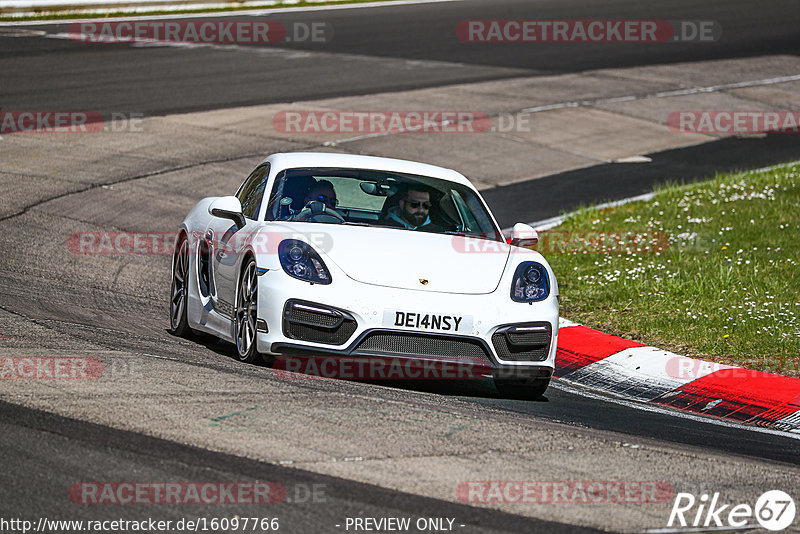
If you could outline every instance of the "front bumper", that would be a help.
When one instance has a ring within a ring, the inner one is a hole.
[[[512,373],[516,376],[549,377],[554,366],[558,326],[558,303],[555,294],[536,304],[512,302],[502,284],[491,294],[468,295],[393,288],[371,285],[341,278],[331,285],[314,285],[288,277],[282,271],[272,270],[259,275],[259,319],[266,323],[267,332],[258,331],[258,351],[275,356],[319,356],[357,358],[406,358],[415,360],[469,364],[485,368],[485,374]],[[388,320],[398,312],[463,317],[470,328],[455,333],[395,324]]]

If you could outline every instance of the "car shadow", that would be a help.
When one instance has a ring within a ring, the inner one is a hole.
[[[548,398],[544,395],[532,400],[522,400],[503,397],[495,388],[493,378],[484,378],[462,379],[396,380],[372,380],[345,378],[327,378],[338,380],[384,386],[402,390],[450,396],[493,399],[517,402],[549,402]],[[202,346],[215,353],[232,359],[243,365],[249,365],[268,368],[272,367],[272,362],[268,358],[261,362],[248,364],[243,362],[238,362],[237,352],[234,344],[209,334],[197,332],[189,338],[182,338]]]

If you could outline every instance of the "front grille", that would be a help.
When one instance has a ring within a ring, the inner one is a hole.
[[[339,328],[333,329],[327,329],[295,323],[288,323],[286,326],[286,336],[293,339],[313,342],[336,345],[344,344],[356,330],[356,325],[355,321],[345,321]]]
[[[550,334],[549,330],[545,332],[535,332],[521,333],[507,332],[508,339],[512,345],[542,345],[549,344],[550,340]]]
[[[341,320],[341,316],[318,313],[294,307],[291,307],[287,318],[291,321],[317,326],[332,328]]]
[[[488,364],[490,360],[482,343],[477,340],[411,333],[389,332],[374,332],[367,335],[355,349],[352,354],[373,354],[407,356],[427,358],[442,360]]]
[[[550,323],[542,322],[516,325],[499,329],[492,337],[492,343],[499,358],[506,361],[543,361],[547,359],[549,353],[551,336],[551,328]],[[528,332],[515,332],[513,328],[526,328],[535,327],[544,328],[544,330]]]
[[[293,339],[327,344],[338,345],[345,344],[357,329],[357,323],[351,315],[343,311],[319,305],[292,300],[285,305],[283,326],[286,337]]]

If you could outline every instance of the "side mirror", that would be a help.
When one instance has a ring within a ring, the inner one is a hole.
[[[228,196],[224,197],[220,197],[210,203],[208,208],[209,214],[215,217],[223,218],[232,220],[239,228],[243,228],[246,223],[245,218],[242,212],[241,204],[237,197],[233,196]]]
[[[516,223],[512,229],[510,245],[520,247],[534,247],[538,242],[538,234],[536,230],[528,224],[520,223]]]

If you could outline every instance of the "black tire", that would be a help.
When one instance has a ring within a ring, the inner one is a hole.
[[[495,386],[502,397],[507,398],[521,400],[536,400],[542,398],[550,383],[550,378],[512,379],[499,379],[495,378]]]
[[[182,233],[177,244],[173,255],[172,268],[172,279],[170,293],[170,327],[169,332],[174,335],[182,337],[189,337],[192,333],[192,329],[188,326],[187,313],[187,296],[190,279],[189,264],[189,249],[187,237]]]
[[[258,283],[255,260],[249,256],[244,263],[237,286],[234,315],[234,339],[236,346],[238,359],[243,362],[253,364],[259,363],[262,361],[257,349],[257,315]]]

